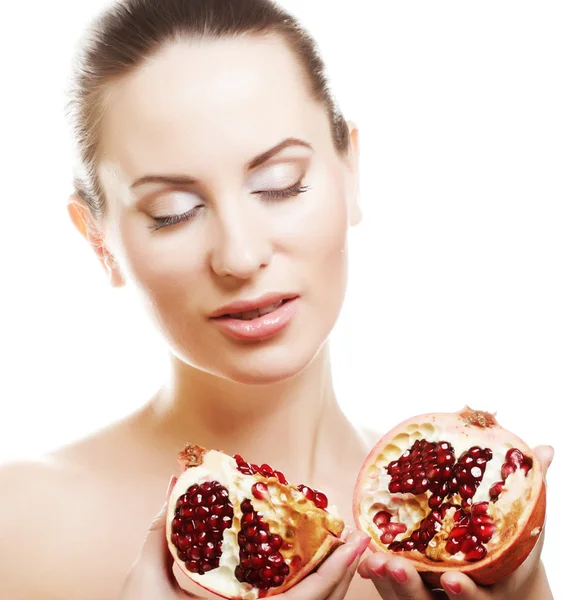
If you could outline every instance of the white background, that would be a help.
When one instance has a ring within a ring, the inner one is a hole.
[[[582,22],[580,2],[422,2],[291,0],[282,3],[299,15],[321,44],[343,112],[361,126],[363,223],[351,233],[351,287],[333,342],[337,390],[346,412],[359,423],[385,431],[410,415],[470,406],[497,411],[500,422],[532,444],[553,443],[557,454],[549,476],[549,521],[544,555],[556,598],[575,596],[573,534],[567,530],[579,522],[578,508],[567,491],[580,490],[579,446],[582,346]],[[36,454],[102,426],[141,405],[163,377],[165,350],[127,292],[110,290],[95,259],[68,221],[65,206],[70,187],[71,152],[64,112],[64,94],[72,52],[82,26],[104,3],[97,0],[40,0],[4,6],[0,42],[1,168],[0,253],[2,261],[0,463]]]

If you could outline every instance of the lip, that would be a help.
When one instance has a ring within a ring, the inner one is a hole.
[[[267,307],[280,301],[288,301],[296,299],[298,296],[295,294],[279,293],[273,292],[275,293],[269,293],[252,300],[241,300],[222,307],[210,314],[210,318],[213,319],[221,317],[224,317],[229,314],[235,314],[243,312],[255,310]]]
[[[279,295],[277,300],[270,300],[265,303],[259,304],[255,301],[251,304],[244,304],[244,306],[253,306],[243,310],[239,308],[242,304],[234,304],[227,307],[230,314],[232,310],[231,306],[235,307],[237,313],[246,310],[254,310],[258,308],[263,308],[281,300],[286,300],[282,305],[272,312],[251,320],[244,320],[230,317],[223,314],[210,320],[223,333],[234,339],[249,341],[257,341],[270,338],[283,331],[291,322],[298,308],[299,297],[295,296],[288,299]]]

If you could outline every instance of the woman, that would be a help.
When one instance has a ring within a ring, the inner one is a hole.
[[[76,73],[71,107],[82,164],[68,209],[73,223],[93,248],[114,286],[133,285],[170,346],[172,370],[168,381],[142,411],[96,435],[56,453],[47,463],[4,470],[2,477],[3,500],[8,507],[2,527],[3,558],[0,575],[8,598],[142,599],[187,597],[174,584],[159,515],[150,526],[175,465],[176,454],[186,440],[278,466],[291,479],[325,490],[349,525],[355,477],[375,437],[362,435],[348,422],[337,404],[332,385],[327,340],[340,311],[346,289],[346,230],[358,222],[358,132],[338,111],[327,86],[322,63],[308,34],[288,15],[267,0],[127,0],[108,10],[93,27]],[[365,536],[353,532],[316,573],[282,596],[281,600],[359,600],[440,597],[424,588],[414,569],[401,557],[371,556],[360,560],[368,542]],[[514,575],[494,589],[482,590],[459,573],[449,573],[441,582],[448,598],[551,599],[538,549]],[[540,457],[547,467],[552,451],[542,447]]]

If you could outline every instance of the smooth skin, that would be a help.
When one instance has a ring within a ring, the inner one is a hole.
[[[183,597],[170,576],[159,518],[154,521],[170,475],[179,473],[175,456],[187,441],[279,468],[289,480],[323,490],[350,527],[352,498],[358,472],[373,444],[395,424],[385,423],[376,434],[358,431],[341,411],[333,388],[328,340],[343,303],[347,278],[347,230],[361,220],[358,202],[358,130],[350,123],[349,153],[340,156],[333,145],[328,118],[321,104],[311,98],[296,59],[280,38],[247,37],[200,43],[177,42],[167,46],[132,73],[110,84],[100,130],[99,178],[107,199],[107,214],[96,220],[76,195],[69,200],[69,214],[74,225],[92,247],[113,286],[131,286],[170,348],[169,378],[145,406],[126,419],[35,462],[8,466],[0,470],[0,580],[4,597],[11,600],[114,600]],[[407,592],[392,592],[389,581],[354,576],[361,539],[353,532],[317,573],[286,595],[287,600],[414,598]],[[272,338],[250,343],[232,339],[216,327],[208,316],[223,305],[273,292],[298,295],[296,314],[287,328]],[[545,580],[535,560],[512,579],[532,588],[521,600],[544,600]],[[160,218],[192,212],[193,218],[156,230]],[[310,145],[292,143],[265,160],[265,152],[293,138]],[[365,574],[383,557],[371,556],[361,563],[360,571]],[[155,181],[137,183],[148,175],[174,177],[174,183]],[[305,188],[283,199],[272,197],[299,184]],[[479,600],[488,592],[475,588],[462,598]],[[410,572],[410,585],[418,587],[416,576]],[[500,591],[495,599],[515,598]]]

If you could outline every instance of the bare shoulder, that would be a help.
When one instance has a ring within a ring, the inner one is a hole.
[[[46,598],[58,597],[44,593],[54,588],[53,576],[56,572],[51,557],[62,556],[62,524],[64,519],[67,493],[76,475],[72,471],[52,460],[43,460],[15,463],[0,467],[0,555],[0,579],[7,593],[6,597],[14,600],[41,597],[39,591]],[[39,561],[42,566],[41,571],[31,570],[31,559],[35,556],[44,557]],[[30,577],[31,572],[35,573],[35,578]]]
[[[151,503],[146,498],[133,512],[131,522],[120,508],[134,500],[136,490],[143,486],[150,475],[136,468],[136,444],[125,424],[120,423],[36,460],[0,466],[0,578],[2,589],[11,592],[1,597],[13,600],[41,599],[45,600],[109,598],[116,597],[112,592],[130,566],[153,514],[159,509],[157,496]],[[125,519],[122,531],[118,519]]]

